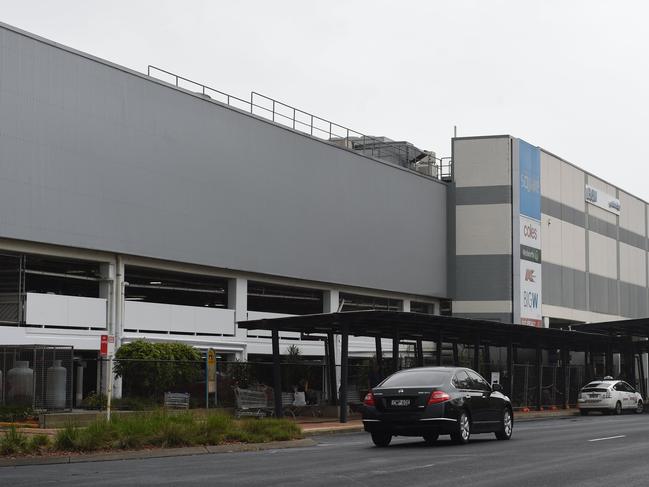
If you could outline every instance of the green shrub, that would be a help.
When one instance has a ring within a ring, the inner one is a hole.
[[[10,422],[23,421],[29,419],[35,418],[36,415],[31,407],[17,406],[0,406],[0,421],[5,422]]]
[[[81,407],[85,409],[100,410],[106,408],[107,404],[107,397],[102,394],[98,394],[93,391],[84,398],[81,403]]]
[[[0,438],[0,454],[5,455],[10,455],[27,452],[28,450],[28,440],[25,434],[17,430],[14,425],[7,430],[2,438]]]
[[[80,434],[80,429],[71,423],[69,423],[62,429],[57,432],[54,442],[54,446],[56,450],[67,451],[73,451],[77,449],[78,442]]]
[[[29,442],[28,448],[30,452],[36,452],[47,449],[50,445],[50,439],[48,435],[42,434],[37,434],[32,436]]]
[[[181,343],[154,343],[142,340],[136,340],[120,347],[115,356],[116,360],[114,370],[116,377],[122,377],[124,390],[128,396],[152,398],[161,398],[163,393],[172,390],[189,386],[200,377],[203,363],[201,353],[189,345]]]

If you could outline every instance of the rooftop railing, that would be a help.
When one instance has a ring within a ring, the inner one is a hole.
[[[374,158],[407,168],[437,179],[447,181],[452,180],[452,159],[448,157],[437,158],[433,152],[420,150],[410,143],[403,141],[395,141],[382,137],[370,136],[256,92],[251,92],[249,101],[238,97],[149,64],[147,75],[169,83],[177,87],[220,102],[320,139],[332,144],[359,152]]]

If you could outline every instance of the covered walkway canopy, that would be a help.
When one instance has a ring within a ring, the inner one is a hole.
[[[482,320],[475,320],[453,317],[404,312],[380,311],[355,311],[286,317],[239,322],[239,327],[251,330],[267,330],[272,332],[274,392],[275,411],[278,416],[282,414],[279,331],[296,332],[312,338],[324,340],[326,345],[330,384],[336,384],[335,370],[334,335],[341,335],[341,352],[340,361],[341,371],[339,396],[340,404],[340,422],[347,422],[348,364],[349,336],[375,337],[376,357],[378,362],[382,361],[381,339],[392,339],[392,354],[394,370],[398,368],[399,345],[403,341],[412,341],[416,346],[417,364],[423,365],[423,341],[436,343],[436,363],[441,366],[443,343],[474,345],[473,368],[478,369],[480,347],[486,345],[507,348],[507,374],[510,391],[513,387],[513,367],[514,347],[535,349],[539,374],[541,374],[542,349],[560,351],[563,362],[567,364],[570,351],[585,351],[587,358],[592,352],[605,353],[607,374],[612,370],[612,357],[614,353],[628,353],[630,338],[625,335],[603,333],[598,329],[582,326],[571,330],[539,328]],[[537,394],[539,406],[541,399],[541,382],[539,379]],[[455,353],[454,362],[458,361]]]

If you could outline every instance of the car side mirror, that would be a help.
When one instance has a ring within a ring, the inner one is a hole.
[[[498,383],[494,383],[492,386],[492,390],[495,392],[499,392],[501,393],[503,392],[503,388],[501,384]]]

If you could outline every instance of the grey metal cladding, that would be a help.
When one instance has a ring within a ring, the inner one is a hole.
[[[511,186],[507,185],[498,185],[496,186],[464,187],[456,188],[456,205],[471,205],[494,204],[511,204]]]
[[[619,229],[619,241],[621,242],[644,250],[646,241],[645,237],[641,235],[621,227]]]
[[[600,219],[592,215],[588,215],[588,222],[589,230],[611,238],[617,241],[617,226],[614,224]]]
[[[453,313],[453,316],[463,318],[473,319],[480,320],[487,320],[505,323],[512,323],[512,317],[511,313]]]
[[[542,268],[543,284],[542,295],[544,304],[559,306],[581,310],[586,310],[586,273],[578,270],[565,267],[548,262],[542,262]]]
[[[648,313],[648,307],[646,289],[644,286],[640,286],[622,281],[620,281],[620,314],[625,317],[632,318],[639,318],[646,317]]]
[[[547,215],[567,222],[583,228],[585,225],[585,213],[581,211],[546,197],[542,197],[542,212]]]
[[[137,75],[68,51],[0,26],[0,237],[41,242],[339,284],[443,297],[447,295],[446,260],[446,185],[325,143]]]
[[[542,197],[542,212],[548,216],[562,220],[585,229],[585,213],[581,211],[546,197]],[[598,218],[592,215],[588,215],[588,230],[614,239],[618,239],[617,229],[616,225]],[[619,230],[619,241],[644,250],[645,248],[645,238],[644,236],[620,227]]]
[[[589,276],[589,291],[590,311],[614,315],[618,315],[617,285],[618,281],[614,279],[609,278],[590,273]]]
[[[460,301],[487,301],[502,300],[511,301],[512,295],[512,258],[511,254],[501,254],[499,255],[457,255],[456,260],[456,299]]]

